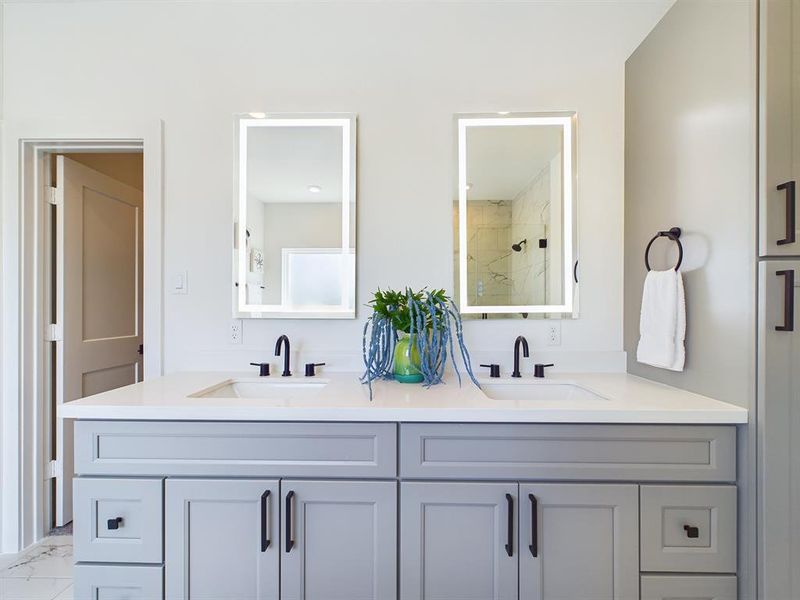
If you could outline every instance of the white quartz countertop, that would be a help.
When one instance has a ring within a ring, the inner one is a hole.
[[[626,374],[548,374],[547,379],[536,379],[529,375],[522,378],[480,379],[482,385],[522,386],[543,386],[556,384],[560,391],[571,390],[578,393],[553,394],[552,398],[540,387],[535,388],[535,399],[490,399],[466,378],[461,385],[453,378],[442,384],[427,389],[418,384],[402,384],[391,381],[373,382],[373,401],[366,386],[360,383],[356,373],[322,373],[313,379],[302,376],[257,378],[250,373],[188,372],[164,376],[67,403],[60,407],[59,415],[66,418],[105,420],[260,421],[468,422],[521,423],[630,423],[653,424],[738,424],[748,422],[747,410],[730,404]],[[222,397],[199,397],[200,393],[212,391],[229,381],[244,385],[270,383],[270,398]],[[325,384],[317,389],[303,388],[310,382]],[[557,384],[572,384],[575,388]]]

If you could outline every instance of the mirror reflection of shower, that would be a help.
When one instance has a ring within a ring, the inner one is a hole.
[[[454,265],[458,302],[462,314],[478,318],[549,318],[553,315],[573,314],[574,286],[570,271],[575,258],[574,179],[574,113],[529,113],[457,115],[458,168],[453,181]]]

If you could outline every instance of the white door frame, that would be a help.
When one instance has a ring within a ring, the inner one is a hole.
[[[43,394],[44,326],[43,317],[44,231],[41,161],[42,154],[48,152],[144,150],[144,334],[147,345],[144,356],[144,379],[162,375],[163,353],[163,125],[162,120],[133,121],[57,120],[38,119],[23,122],[5,123],[2,132],[2,177],[0,291],[2,318],[0,322],[0,515],[0,552],[18,552],[44,536],[45,469],[47,461],[44,453],[47,412]]]

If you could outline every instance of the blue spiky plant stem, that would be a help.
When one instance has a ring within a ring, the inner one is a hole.
[[[460,386],[462,381],[455,350],[457,342],[466,373],[473,383],[480,387],[472,369],[470,356],[463,337],[463,325],[460,314],[454,302],[441,291],[416,294],[408,287],[405,293],[405,300],[408,311],[407,324],[403,326],[415,345],[420,358],[420,370],[425,388],[444,382],[448,353],[453,359],[453,366]],[[380,314],[376,308],[365,324],[363,332],[362,351],[365,368],[361,381],[369,386],[370,401],[373,397],[372,382],[379,379],[394,379],[393,368],[395,346],[398,340],[398,332],[393,319],[399,312],[399,307],[394,304],[387,309],[390,316]],[[399,296],[389,290],[395,297]]]

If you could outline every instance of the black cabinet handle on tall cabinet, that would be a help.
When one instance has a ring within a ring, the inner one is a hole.
[[[536,498],[532,493],[528,495],[531,505],[531,543],[529,547],[531,554],[534,558],[538,558],[538,503]]]
[[[507,492],[505,495],[507,503],[508,517],[507,528],[507,542],[505,545],[505,549],[509,557],[513,557],[513,533],[514,521],[513,517],[514,507],[514,503],[513,496]]]
[[[271,543],[269,531],[269,515],[268,504],[270,497],[270,490],[266,490],[262,495],[260,500],[261,520],[261,552],[265,552]]]
[[[784,277],[784,320],[783,325],[774,327],[776,331],[783,331],[790,332],[794,331],[794,298],[795,276],[794,269],[776,271],[776,275],[780,277]]]
[[[777,245],[782,245],[791,244],[796,242],[796,189],[796,185],[795,181],[788,181],[777,186],[777,190],[785,190],[786,197],[785,230],[785,237],[777,241]]]
[[[285,525],[286,530],[285,545],[287,554],[291,551],[294,545],[293,528],[293,520],[292,516],[293,500],[295,493],[294,491],[289,491],[286,496],[285,505],[286,518]]]

